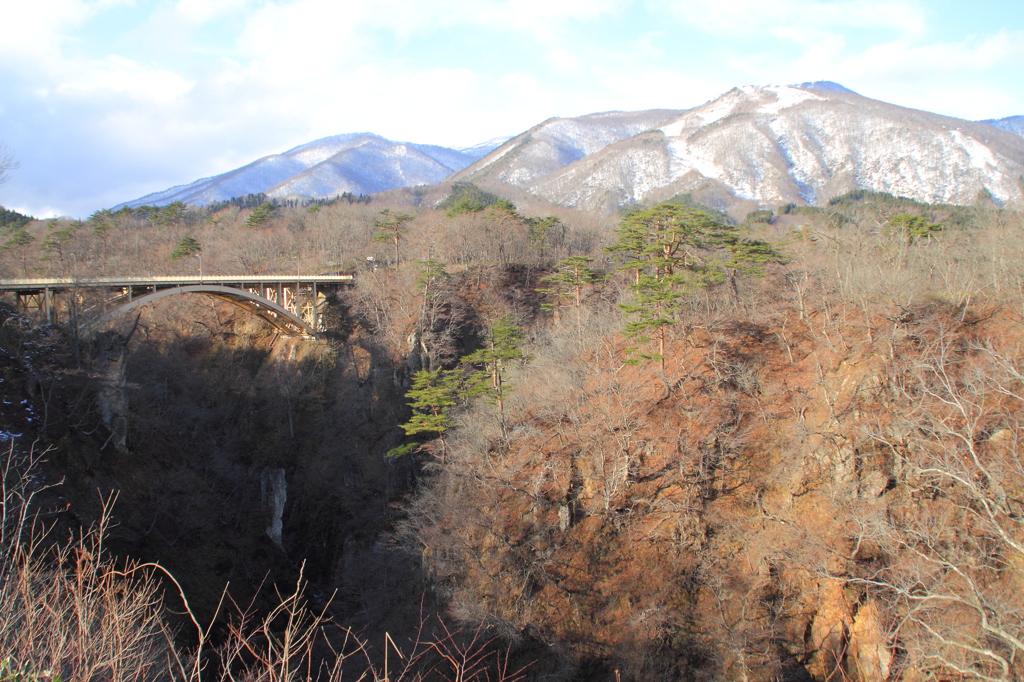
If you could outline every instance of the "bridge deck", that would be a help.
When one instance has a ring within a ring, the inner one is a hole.
[[[205,275],[201,276],[103,277],[81,277],[0,279],[0,291],[41,291],[47,289],[65,289],[69,288],[149,286],[154,287],[183,286],[199,284],[237,286],[248,284],[274,285],[279,284],[347,284],[353,281],[353,275]]]

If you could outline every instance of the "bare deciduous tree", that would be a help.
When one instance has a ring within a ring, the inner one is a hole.
[[[892,454],[910,496],[906,508],[890,517],[893,558],[885,569],[861,581],[886,595],[897,623],[893,631],[898,647],[907,652],[907,666],[923,672],[980,680],[1020,680],[1024,670],[1024,462],[1021,458],[1021,436],[1024,425],[1024,357],[986,343],[963,348],[941,332],[938,340],[920,362],[909,369],[899,390],[913,405],[901,422],[871,435]]]
[[[5,145],[0,142],[0,185],[4,184],[8,179],[10,171],[18,168],[18,164],[13,155]]]

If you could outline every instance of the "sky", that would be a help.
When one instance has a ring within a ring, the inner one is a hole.
[[[971,120],[1024,114],[1024,2],[1018,0],[575,0],[0,0],[5,31],[0,46],[0,143],[19,164],[0,188],[0,205],[40,217],[63,215],[86,218],[94,211],[233,168],[319,138],[342,133],[372,132],[394,140],[462,147],[521,132],[547,118],[605,111],[696,107],[737,86],[833,80],[867,97]]]

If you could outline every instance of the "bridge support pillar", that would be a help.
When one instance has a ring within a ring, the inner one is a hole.
[[[319,305],[317,287],[316,282],[312,282],[312,310],[311,315],[312,327],[314,331],[318,332],[320,331],[319,324],[319,318],[318,309]]]

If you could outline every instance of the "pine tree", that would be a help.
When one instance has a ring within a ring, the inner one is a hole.
[[[201,242],[190,236],[184,236],[178,243],[170,256],[171,261],[176,261],[182,258],[199,254],[202,250]]]
[[[924,238],[931,239],[932,234],[942,230],[942,224],[931,224],[922,216],[902,212],[894,215],[888,220],[888,227],[890,231],[900,236],[908,243],[912,243]]]
[[[640,275],[640,280],[629,288],[635,293],[633,302],[621,304],[621,308],[627,313],[634,315],[638,318],[626,324],[622,333],[642,345],[652,340],[648,334],[653,334],[658,340],[658,353],[641,352],[638,345],[627,349],[627,364],[636,364],[639,358],[658,361],[663,374],[665,370],[665,353],[668,328],[676,322],[675,313],[680,308],[683,292],[677,288],[676,276],[664,277],[660,279],[645,273]]]
[[[590,266],[594,259],[582,256],[574,256],[565,259],[555,266],[555,274],[544,277],[539,281],[551,283],[551,287],[535,290],[540,293],[547,293],[556,296],[554,303],[546,303],[541,306],[547,310],[555,309],[563,298],[573,300],[576,309],[577,325],[581,325],[582,292],[586,286],[603,281],[604,277],[598,275]]]
[[[432,259],[422,260],[418,261],[421,268],[420,274],[415,283],[418,287],[422,287],[425,302],[436,296],[436,284],[450,278],[449,273],[445,270],[444,264]]]
[[[647,334],[654,334],[658,341],[658,353],[639,353],[639,346],[627,350],[635,358],[657,359],[664,372],[667,329],[674,323],[681,296],[725,279],[723,267],[730,270],[733,291],[737,298],[736,275],[759,276],[767,263],[781,261],[781,255],[768,243],[756,240],[741,240],[736,234],[736,228],[724,224],[710,213],[691,206],[663,202],[650,209],[636,211],[626,216],[617,230],[618,242],[605,251],[618,254],[624,261],[619,269],[634,271],[635,281],[631,288],[635,295],[634,300],[621,306],[626,313],[635,315],[636,319],[626,324],[622,333],[642,344],[652,340]]]
[[[531,247],[535,248],[538,253],[538,260],[542,259],[545,251],[550,247],[550,239],[561,229],[564,235],[564,227],[557,216],[548,216],[543,218],[526,218],[525,223],[528,228],[528,241]]]
[[[263,202],[256,207],[246,220],[244,224],[248,229],[256,228],[267,220],[276,208],[271,202]]]
[[[27,265],[28,257],[27,249],[21,249],[21,247],[26,246],[34,241],[34,237],[26,231],[24,227],[19,227],[0,248],[19,252],[21,256],[23,271],[27,277],[28,269]]]
[[[506,376],[512,361],[528,359],[517,346],[524,337],[519,327],[515,325],[511,315],[504,315],[496,321],[489,331],[485,347],[462,358],[463,362],[476,366],[483,366],[470,381],[470,394],[482,394],[499,407],[499,411],[503,416],[503,405],[508,393],[515,389],[507,383]]]
[[[50,232],[40,246],[40,248],[44,253],[40,260],[51,260],[56,252],[63,272],[65,264],[63,257],[64,246],[73,239],[80,224],[75,221],[68,223],[63,229],[57,230],[58,223],[58,219],[53,219],[49,221]]]
[[[405,230],[406,224],[412,220],[413,216],[402,213],[394,213],[388,208],[379,213],[379,217],[372,225],[381,231],[372,238],[374,242],[393,243],[395,252],[395,267],[400,264],[400,252],[399,247],[401,237]]]
[[[436,433],[441,441],[442,447],[442,462],[447,452],[444,434],[453,424],[448,416],[448,410],[457,403],[460,388],[458,377],[453,373],[440,368],[433,371],[421,370],[413,375],[411,387],[405,395],[414,412],[408,422],[400,425],[408,437],[423,433]],[[387,456],[392,457],[405,455],[418,449],[421,445],[413,443],[394,448],[388,451]]]

